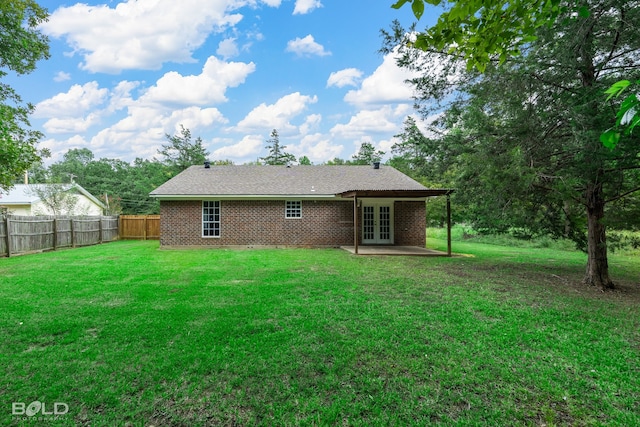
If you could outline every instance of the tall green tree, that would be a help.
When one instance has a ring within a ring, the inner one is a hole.
[[[209,152],[204,148],[202,139],[199,137],[192,141],[192,136],[190,130],[181,125],[181,130],[179,135],[165,135],[169,143],[157,151],[162,157],[161,162],[165,163],[176,175],[192,165],[203,164],[209,155]]]
[[[349,164],[358,165],[370,165],[376,162],[380,162],[385,153],[380,150],[376,150],[374,145],[369,142],[363,142],[360,147],[357,153],[352,156],[352,160]]]
[[[414,31],[412,39],[407,41],[414,47],[426,51],[446,51],[464,61],[468,70],[475,68],[483,72],[490,63],[502,63],[512,57],[520,56],[522,49],[537,38],[540,27],[554,25],[559,17],[576,16],[580,18],[589,18],[592,12],[590,3],[583,1],[539,0],[398,0],[392,6],[396,10],[410,3],[414,14],[418,21],[424,13],[425,3],[437,6],[446,4],[445,9],[435,25],[422,32]],[[604,92],[609,95],[608,100],[619,97],[629,86],[635,93],[628,94],[616,104],[616,124],[601,133],[600,140],[606,147],[615,148],[623,135],[630,135],[640,123],[640,80],[633,82],[624,78],[614,83]],[[638,7],[631,3],[629,7]]]
[[[432,155],[435,143],[425,136],[418,127],[414,118],[410,116],[405,119],[402,132],[393,136],[398,140],[391,148],[391,151],[394,156],[390,161],[391,165],[404,172],[416,179],[429,177],[433,179],[433,172],[435,172]]]
[[[457,154],[449,159],[461,168],[460,193],[465,193],[482,221],[495,227],[518,225],[546,230],[556,234],[565,233],[583,245],[588,255],[585,282],[606,289],[613,287],[608,268],[606,229],[607,205],[624,199],[639,190],[640,146],[638,139],[632,135],[611,150],[602,146],[599,139],[601,132],[613,124],[611,111],[601,103],[601,94],[624,74],[638,77],[640,61],[640,30],[632,23],[640,21],[640,14],[635,1],[621,0],[585,1],[586,13],[573,14],[570,9],[560,10],[560,16],[548,25],[539,26],[520,56],[508,58],[500,65],[489,64],[482,75],[466,67],[464,59],[450,54],[447,49],[428,51],[407,47],[405,32],[396,27],[393,34],[400,36],[389,49],[399,46],[404,55],[400,63],[415,70],[424,70],[424,76],[414,81],[424,105],[434,97],[450,103],[441,144],[455,146]],[[428,80],[434,69],[434,61],[445,62],[437,69],[458,72]],[[441,155],[451,154],[452,150],[443,148]],[[455,79],[455,88],[446,85]]]
[[[284,151],[286,146],[280,144],[278,131],[275,129],[273,129],[270,135],[270,139],[266,141],[268,145],[265,147],[268,151],[269,154],[265,157],[260,158],[265,164],[270,165],[285,165],[290,164],[295,162],[296,160],[295,156],[291,154]]]
[[[38,25],[48,19],[48,12],[32,0],[5,0],[0,3],[0,188],[8,189],[12,186],[14,179],[25,171],[33,164],[49,153],[45,150],[39,150],[35,147],[43,135],[39,132],[30,129],[29,116],[34,111],[34,106],[28,103],[23,103],[22,99],[13,88],[1,81],[10,71],[20,75],[32,72],[35,68],[38,61],[49,57],[48,39],[38,30]]]

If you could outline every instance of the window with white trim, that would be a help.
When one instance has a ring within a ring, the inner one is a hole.
[[[285,218],[290,219],[298,219],[302,217],[302,201],[286,201],[285,210]]]
[[[220,201],[202,201],[202,237],[220,237]]]

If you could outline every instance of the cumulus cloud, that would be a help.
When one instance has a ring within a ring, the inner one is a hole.
[[[323,117],[319,114],[312,114],[307,116],[305,122],[299,127],[299,131],[301,135],[305,135],[309,133],[313,129],[317,129]]]
[[[335,86],[340,88],[346,86],[357,86],[363,74],[362,71],[355,68],[348,68],[336,72],[332,72],[329,77],[327,83],[327,87]]]
[[[59,94],[38,103],[35,110],[34,117],[43,118],[77,117],[82,115],[86,112],[104,103],[109,91],[105,88],[100,89],[96,80],[82,85],[74,84],[67,92]]]
[[[72,118],[52,118],[44,123],[43,127],[48,134],[81,133],[87,131],[92,126],[100,122],[100,114],[96,113],[90,113],[86,117]]]
[[[399,116],[401,111],[407,111],[404,109],[395,109],[390,106],[385,106],[376,110],[365,110],[359,111],[356,115],[352,116],[347,124],[339,124],[333,127],[330,132],[334,136],[347,139],[351,139],[373,134],[395,132],[399,130],[398,122]]]
[[[259,135],[247,135],[238,143],[226,146],[213,151],[212,158],[219,160],[231,159],[232,160],[239,160],[256,159],[261,151],[265,141],[263,136]]]
[[[118,73],[128,69],[158,69],[166,62],[193,62],[192,53],[203,44],[211,33],[220,32],[239,23],[243,15],[234,12],[245,6],[255,4],[255,0],[163,0],[148,1],[126,0],[112,7],[106,4],[98,5],[77,4],[58,8],[50,15],[49,20],[41,25],[44,33],[55,38],[64,38],[73,49],[73,53],[81,55],[84,59],[79,67],[90,72]],[[262,0],[265,5],[276,7],[280,5],[280,0]]]
[[[326,51],[322,45],[317,43],[312,35],[308,35],[303,38],[297,38],[288,42],[287,45],[286,51],[294,53],[298,56],[302,57],[321,56],[326,56],[331,55],[332,52]]]
[[[340,156],[344,148],[343,145],[334,143],[326,135],[319,133],[307,135],[302,138],[300,144],[292,145],[288,148],[296,157],[307,156],[312,162],[317,163]]]
[[[225,95],[226,89],[230,87],[236,87],[244,82],[247,76],[255,70],[255,64],[251,63],[233,62],[228,63],[221,61],[212,55],[206,62],[200,75],[183,76],[175,71],[169,72],[160,78],[154,86],[150,88],[143,97],[144,101],[150,102],[189,105],[202,105],[225,102],[227,99]]]
[[[294,10],[293,15],[300,14],[305,14],[309,13],[315,9],[323,6],[320,0],[296,0],[295,6]]]
[[[97,133],[90,141],[90,146],[97,150],[109,147],[110,152],[122,152],[121,156],[130,160],[133,155],[144,158],[150,158],[156,155],[161,145],[165,143],[165,134],[174,134],[182,124],[196,134],[198,129],[206,128],[216,123],[225,123],[227,119],[215,108],[209,108],[191,107],[179,110],[163,109],[156,107],[137,104],[128,108],[128,115],[113,125]]]
[[[412,102],[414,93],[410,85],[404,82],[407,80],[415,77],[418,75],[404,69],[399,68],[396,64],[395,55],[392,53],[385,56],[381,65],[375,70],[373,74],[364,79],[360,88],[356,90],[351,90],[345,95],[344,100],[349,103],[361,107],[373,104],[398,103],[408,103]]]
[[[295,129],[290,120],[301,114],[309,105],[317,102],[317,97],[313,96],[301,95],[298,91],[280,98],[275,104],[268,105],[263,103],[255,108],[243,119],[236,125],[236,130],[241,132],[251,130],[266,130],[277,129],[281,133]]]

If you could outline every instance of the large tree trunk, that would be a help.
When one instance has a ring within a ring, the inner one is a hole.
[[[587,205],[588,232],[587,236],[588,242],[588,246],[587,250],[588,256],[586,274],[584,281],[586,284],[599,287],[603,290],[613,289],[614,285],[609,276],[606,240],[606,228],[602,221],[604,213],[605,202],[601,184],[596,184],[588,187],[585,193]]]

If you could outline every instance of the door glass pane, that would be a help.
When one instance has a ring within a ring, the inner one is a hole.
[[[390,240],[391,236],[390,235],[390,206],[380,206],[379,217],[379,238],[382,240]]]
[[[363,206],[363,240],[372,240],[375,238],[374,229],[374,206]]]

